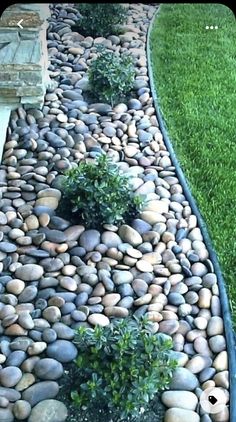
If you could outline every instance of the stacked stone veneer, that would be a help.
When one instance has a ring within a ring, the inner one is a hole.
[[[46,42],[47,18],[50,16],[49,5],[45,4],[16,4],[6,9],[0,19],[0,107],[3,106],[13,109],[17,107],[21,104],[26,108],[37,107],[41,108],[49,79],[47,71],[48,63],[47,47]],[[23,19],[22,25],[24,29],[20,29],[17,25],[20,19]]]

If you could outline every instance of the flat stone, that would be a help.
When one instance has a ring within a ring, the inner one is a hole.
[[[57,400],[51,399],[47,399],[49,400],[44,400],[39,403],[33,408],[29,418],[27,422],[62,422],[66,421],[68,413],[66,406],[61,402]]]

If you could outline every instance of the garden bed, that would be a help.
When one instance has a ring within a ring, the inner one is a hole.
[[[132,4],[127,7],[128,22],[122,35],[93,39],[71,31],[79,16],[72,5],[52,5],[48,33],[49,70],[54,85],[47,91],[43,110],[25,110],[20,108],[12,113],[0,173],[2,196],[0,200],[0,243],[1,289],[0,318],[2,323],[0,386],[0,395],[8,400],[0,402],[0,419],[10,422],[16,419],[41,422],[74,422],[75,414],[73,407],[68,411],[61,401],[63,397],[68,405],[68,393],[64,396],[67,374],[63,372],[63,365],[71,364],[78,352],[73,342],[75,329],[81,326],[108,325],[114,317],[124,318],[131,314],[139,316],[147,314],[153,322],[153,331],[164,333],[172,338],[174,350],[172,354],[178,361],[179,368],[175,372],[170,388],[171,392],[162,394],[162,401],[168,409],[165,413],[165,422],[185,421],[198,422],[203,412],[199,404],[199,397],[204,388],[215,386],[222,387],[227,399],[229,389],[227,353],[217,278],[196,217],[184,195],[159,128],[149,84],[146,59],[146,36],[150,21],[156,9],[153,5]],[[130,179],[135,193],[146,194],[147,205],[140,215],[127,225],[106,224],[103,230],[89,229],[58,216],[57,210],[60,199],[64,172],[85,158],[91,162],[104,151]],[[114,106],[106,103],[89,103],[86,94],[88,88],[87,71],[100,42],[113,51],[131,53],[134,58],[136,73],[133,98]],[[202,416],[201,422],[227,422],[229,418],[228,406],[219,414]],[[148,422],[160,413],[154,402],[141,419]],[[59,383],[64,384],[59,393]]]

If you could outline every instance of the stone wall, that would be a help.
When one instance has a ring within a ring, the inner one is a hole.
[[[9,107],[13,109],[17,107],[21,104],[26,108],[33,107],[42,107],[44,95],[49,81],[47,70],[48,64],[48,60],[46,40],[47,19],[50,15],[49,4],[16,4],[7,8],[2,15],[0,21],[0,105]],[[22,24],[23,30],[16,24],[23,18]]]

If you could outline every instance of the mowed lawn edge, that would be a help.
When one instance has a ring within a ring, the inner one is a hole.
[[[221,4],[162,4],[154,21],[150,37],[151,62],[156,90],[161,110],[169,135],[178,158],[206,224],[215,249],[217,253],[228,289],[228,293],[234,325],[236,324],[236,221],[235,215],[236,205],[236,137],[235,133],[236,111],[236,50],[235,46],[236,32],[236,23],[232,10]],[[213,25],[214,29],[205,29]]]

